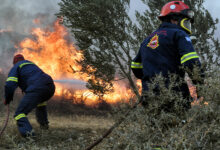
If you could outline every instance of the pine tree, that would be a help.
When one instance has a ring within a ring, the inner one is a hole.
[[[129,3],[131,2],[128,0],[113,0],[109,1],[103,0],[63,0],[59,5],[62,7],[58,16],[63,16],[65,25],[70,28],[73,34],[77,41],[76,43],[83,52],[84,56],[84,60],[81,63],[83,67],[83,71],[90,75],[94,75],[96,77],[88,81],[87,87],[97,94],[101,96],[106,93],[112,91],[112,82],[116,76],[120,79],[128,79],[129,83],[136,94],[139,95],[139,94],[131,76],[131,72],[130,65],[132,59],[132,55],[134,48],[136,45],[132,35],[131,26],[132,23],[128,15]]]

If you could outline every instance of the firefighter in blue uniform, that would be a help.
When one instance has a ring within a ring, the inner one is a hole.
[[[202,84],[204,76],[201,68],[201,64],[197,52],[194,50],[189,34],[191,34],[191,24],[193,21],[194,14],[192,10],[190,10],[188,5],[180,1],[173,1],[164,5],[158,18],[163,22],[158,29],[150,35],[142,42],[141,46],[137,55],[131,63],[131,67],[133,72],[136,77],[142,80],[142,93],[148,90],[148,85],[151,79],[157,75],[162,74],[162,76],[169,80],[168,77],[169,74],[176,74],[180,79],[184,80],[185,73],[186,69],[194,84]],[[179,87],[176,88],[177,91],[182,93],[183,97],[189,101],[184,105],[185,109],[189,109],[191,105],[190,104],[190,95],[188,87],[186,83],[180,83]],[[199,68],[199,75],[195,76],[194,72],[195,68]],[[147,103],[144,99],[142,104],[146,104]],[[143,99],[146,95],[142,96]]]
[[[51,77],[42,71],[37,65],[30,61],[24,59],[23,55],[19,54],[15,56],[13,62],[14,66],[13,67],[10,71],[6,82],[5,89],[5,105],[9,104],[13,99],[14,92],[18,85],[21,89],[24,94],[25,92],[25,94],[21,101],[15,113],[14,117],[17,122],[18,129],[22,136],[25,137],[35,135],[33,131],[32,132],[32,127],[28,120],[27,116],[29,112],[31,112],[35,107],[36,109],[36,118],[38,123],[40,124],[41,128],[46,129],[49,127],[48,124],[47,112],[46,107],[46,103],[53,95],[55,91],[55,86],[53,81]]]

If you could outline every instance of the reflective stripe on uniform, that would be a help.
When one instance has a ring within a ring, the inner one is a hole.
[[[18,78],[16,77],[8,77],[6,81],[9,81],[18,82]]]
[[[182,56],[181,59],[181,64],[185,63],[187,61],[192,59],[199,58],[199,57],[196,52],[191,52],[189,53],[188,53]]]
[[[35,64],[31,62],[26,62],[28,63],[23,63],[18,66],[21,68],[25,65],[31,64]]]
[[[142,69],[143,68],[142,63],[138,62],[132,62],[131,64],[131,68],[137,68]]]
[[[38,104],[37,107],[46,106],[47,104],[47,102],[45,102]]]
[[[16,121],[22,118],[26,117],[27,116],[23,113],[18,115],[15,117],[15,119]]]

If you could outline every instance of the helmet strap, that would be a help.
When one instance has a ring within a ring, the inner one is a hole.
[[[186,34],[192,34],[191,27],[191,23],[190,19],[186,18],[182,18],[179,22],[178,25],[182,28],[188,33]]]

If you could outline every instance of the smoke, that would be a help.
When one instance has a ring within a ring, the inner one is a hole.
[[[67,79],[62,79],[58,80],[54,80],[55,83],[61,85],[61,86],[66,88],[69,89],[73,89],[71,90],[78,89],[76,90],[81,89],[87,89],[86,86],[86,82],[85,82],[81,80]]]
[[[32,28],[38,27],[45,27],[53,23],[56,18],[55,14],[59,11],[59,7],[58,2],[59,4],[60,0],[1,0],[0,11],[0,65],[0,69],[3,70],[3,73],[7,73],[12,66],[12,59],[14,54],[16,50],[16,45],[22,41],[26,37],[30,36],[30,32]],[[37,18],[41,20],[40,25],[35,22],[34,23],[34,19],[38,19]]]
[[[59,7],[57,3],[61,1],[59,0],[15,0],[1,0],[0,11],[1,9],[0,18],[1,22],[0,23],[0,28],[3,29],[8,29],[22,34],[29,33],[30,29],[34,26],[33,20],[37,17],[41,17],[41,16],[47,19],[47,23],[51,23],[55,18],[54,14],[58,12],[59,11]]]

